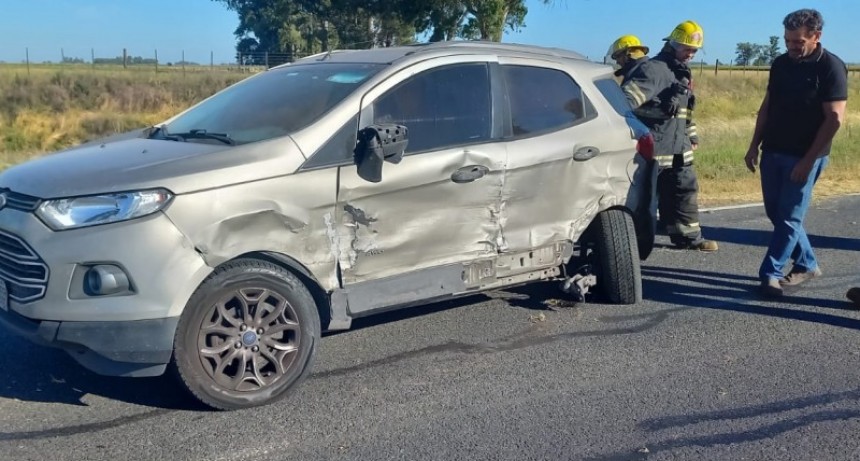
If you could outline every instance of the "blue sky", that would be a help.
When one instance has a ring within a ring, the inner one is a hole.
[[[179,62],[184,50],[186,60],[208,64],[212,52],[216,64],[233,60],[235,42],[234,31],[238,23],[237,15],[218,2],[206,0],[5,0],[0,18],[0,61],[22,62],[28,49],[31,62],[59,61],[62,55],[90,60],[91,48],[97,57],[121,56],[123,47],[133,56],[152,57],[157,49],[160,62]],[[740,42],[767,43],[769,35],[783,36],[782,19],[788,12],[805,7],[817,8],[825,17],[824,45],[848,62],[860,63],[860,42],[852,32],[860,20],[860,3],[856,0],[821,0],[810,2],[790,0],[701,0],[697,1],[557,0],[550,7],[533,0],[528,0],[529,10],[526,27],[520,32],[506,34],[504,41],[574,49],[592,59],[602,59],[610,43],[621,34],[634,33],[651,46],[653,54],[676,24],[687,19],[694,19],[704,27],[705,47],[701,57],[710,63],[717,59],[724,62],[733,58],[736,44]]]

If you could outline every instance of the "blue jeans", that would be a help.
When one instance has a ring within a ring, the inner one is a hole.
[[[813,271],[818,268],[818,263],[804,228],[803,223],[812,195],[813,187],[828,162],[828,156],[817,158],[807,179],[804,183],[793,182],[790,177],[793,169],[800,160],[797,156],[772,152],[763,152],[761,159],[760,170],[763,198],[766,213],[773,225],[774,229],[767,252],[759,271],[759,275],[763,281],[770,279],[780,279],[784,276],[783,271],[790,258],[794,261],[794,269],[798,271]]]

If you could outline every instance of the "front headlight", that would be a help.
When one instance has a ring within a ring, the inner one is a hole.
[[[145,216],[156,212],[162,209],[169,203],[173,196],[170,192],[164,189],[154,189],[141,191],[114,193],[101,195],[48,200],[42,203],[36,211],[36,215],[53,230],[64,230],[124,221]]]

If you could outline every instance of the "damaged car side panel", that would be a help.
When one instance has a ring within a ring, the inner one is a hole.
[[[491,218],[501,195],[505,154],[504,145],[488,144],[408,156],[398,165],[385,165],[383,182],[376,184],[367,182],[358,177],[353,169],[342,168],[336,215],[339,226],[338,247],[344,285],[399,274],[407,271],[467,261],[496,254],[496,241],[500,228]],[[450,177],[458,169],[482,166],[488,170],[480,180],[457,184]]]
[[[248,253],[271,252],[289,256],[302,263],[324,290],[330,291],[338,287],[336,264],[337,249],[331,237],[332,216],[334,211],[337,168],[329,168],[218,189],[179,196],[167,211],[168,215],[187,238],[207,264],[213,268],[224,262]]]
[[[623,204],[630,185],[626,173],[627,162],[634,157],[633,143],[625,128],[609,123],[603,112],[597,110],[588,95],[597,92],[586,78],[576,82],[560,63],[542,63],[541,67],[534,67],[533,61],[513,58],[500,59],[500,66],[510,96],[511,132],[515,139],[508,143],[508,162],[504,193],[504,232],[510,251],[523,251],[566,241],[575,242],[599,212],[618,204]],[[606,132],[615,132],[615,136],[607,136]]]
[[[364,281],[496,255],[501,239],[500,207],[507,152],[493,118],[493,105],[488,64],[496,60],[494,56],[450,56],[443,59],[428,60],[407,68],[367,93],[362,101],[360,127],[381,123],[396,123],[409,129],[406,155],[397,163],[384,163],[381,182],[375,183],[361,179],[354,168],[341,168],[337,210],[339,260],[345,287]]]

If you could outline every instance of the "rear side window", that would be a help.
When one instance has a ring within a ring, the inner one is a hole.
[[[595,111],[593,105],[587,99],[576,82],[565,72],[553,69],[526,66],[504,65],[502,69],[506,80],[510,103],[513,136],[517,136],[569,127],[594,115]]]
[[[491,111],[489,73],[487,65],[483,63],[448,66],[423,72],[409,79],[381,97],[373,105],[374,123],[393,123],[405,125],[408,129],[407,153],[441,149],[447,147],[483,142],[491,138]]]
[[[632,110],[623,92],[616,81],[611,78],[605,78],[603,79],[599,79],[594,82],[596,87],[613,108],[619,115],[626,116]]]

